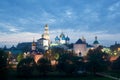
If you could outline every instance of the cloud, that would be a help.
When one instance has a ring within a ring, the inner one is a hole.
[[[109,11],[116,11],[117,10],[118,11],[120,7],[120,1],[119,1],[115,3],[108,8]]]
[[[31,22],[30,20],[32,19],[20,18],[19,17],[18,22],[22,24],[27,24]]]
[[[0,41],[7,41],[10,42],[8,41],[19,42],[25,42],[23,41],[27,42],[32,41],[33,37],[35,37],[37,39],[41,37],[41,34],[37,33],[27,32],[20,32],[18,33],[13,33],[8,35],[7,33],[0,33],[0,35],[3,35],[1,36],[0,37]]]
[[[120,39],[120,37],[117,36],[120,36],[120,33],[114,34],[110,34],[106,32],[108,31],[96,31],[92,32],[86,31],[77,30],[69,29],[65,29],[61,30],[63,29],[60,29],[51,31],[50,30],[51,34],[50,32],[51,38],[54,42],[54,38],[58,35],[59,36],[62,32],[66,34],[65,35],[70,37],[71,38],[71,42],[75,42],[76,41],[83,36],[85,37],[89,44],[90,41],[94,41],[94,37],[97,36],[98,36],[98,39],[102,41],[107,40],[105,41],[109,40],[107,41],[114,41],[112,42],[117,41],[119,41]],[[106,45],[106,44],[107,43],[103,44]]]
[[[119,14],[120,16],[120,8],[119,10],[120,6],[120,1],[117,2],[113,4],[109,7],[108,8],[109,12],[107,17],[109,18],[107,19],[114,19],[118,17],[120,17]]]
[[[76,17],[72,9],[68,9],[66,10],[65,11],[65,16],[69,18],[73,18],[72,19],[75,17]]]
[[[36,40],[40,38],[41,38],[41,34],[39,33],[25,32],[11,33],[13,34],[1,33],[0,31],[0,36],[1,34],[0,38],[0,42],[1,46],[0,47],[4,47],[2,46],[7,45],[9,47],[13,46],[11,45],[16,45],[21,42],[32,42],[33,40],[33,36]]]
[[[86,22],[87,20],[87,23],[96,22],[100,21],[100,17],[98,12],[93,8],[91,8],[87,6],[83,11],[80,16],[82,20]]]
[[[120,39],[116,36],[120,36],[119,33],[119,28],[118,30],[120,23],[119,25],[120,11],[120,1],[114,2],[116,1],[96,1],[94,0],[90,2],[88,1],[64,1],[49,1],[47,2],[43,0],[44,1],[34,0],[27,0],[23,2],[21,1],[14,1],[8,2],[10,1],[4,1],[9,3],[9,6],[7,3],[6,5],[1,2],[2,4],[0,10],[0,12],[4,12],[0,14],[0,30],[1,34],[0,37],[1,39],[0,40],[5,40],[18,42],[21,41],[31,41],[32,38],[30,37],[37,35],[36,37],[39,38],[41,35],[42,34],[38,32],[43,32],[43,26],[46,24],[50,25],[50,32],[51,40],[55,41],[54,40],[55,36],[61,34],[61,32],[63,32],[71,38],[71,42],[74,42],[79,38],[83,36],[88,40],[86,41],[93,41],[95,36],[97,35],[100,40],[119,41]],[[114,33],[115,34],[110,34],[110,33]]]
[[[9,31],[10,32],[18,32],[22,29],[17,27],[17,26],[12,25],[9,23],[0,23],[0,27],[5,29]]]
[[[81,39],[83,35],[85,37],[87,42],[90,44],[92,44],[94,40],[94,37],[97,36],[98,36],[98,40],[102,42],[101,43],[104,45],[110,45],[116,41],[119,41],[120,39],[120,37],[117,36],[120,36],[120,33],[116,34],[109,34],[105,31],[99,31],[93,32],[85,31],[70,29],[53,29],[55,30],[50,30],[50,37],[52,42],[54,42],[55,37],[58,36],[63,32],[65,35],[70,37],[70,42],[75,43],[80,37]],[[6,45],[5,44],[7,45],[11,43],[11,45],[17,45],[17,43],[22,42],[32,42],[34,36],[36,41],[37,41],[37,39],[41,38],[41,34],[43,33],[24,32],[19,32],[17,33],[13,33],[8,35],[7,33],[0,33],[0,35],[3,35],[1,36],[0,37],[0,43],[2,43],[1,47],[2,46]],[[107,44],[107,43],[101,41],[110,41],[112,42],[111,44]]]

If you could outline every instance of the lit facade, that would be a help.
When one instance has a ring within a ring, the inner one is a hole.
[[[44,28],[44,33],[42,34],[42,38],[41,38],[37,40],[38,46],[38,48],[45,49],[43,50],[48,50],[50,43],[50,42],[49,29],[47,23]]]
[[[94,40],[93,45],[90,45],[86,43],[86,40],[83,36],[82,38],[77,40],[75,44],[73,46],[73,50],[75,55],[80,56],[86,56],[88,52],[90,49],[94,49],[98,47],[100,45],[98,41],[97,42],[97,37],[95,37],[95,42]]]
[[[86,41],[83,37],[82,39],[78,39],[77,41],[73,46],[74,53],[78,56],[84,56],[88,53],[86,52],[87,50],[87,46]]]

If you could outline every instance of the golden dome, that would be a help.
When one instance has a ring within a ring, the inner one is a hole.
[[[36,42],[35,44],[34,37],[33,39],[32,46],[36,46]]]
[[[32,46],[36,46],[36,43],[34,42],[33,41]]]

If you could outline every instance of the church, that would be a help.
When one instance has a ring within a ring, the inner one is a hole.
[[[31,54],[37,54],[41,53],[44,54],[47,49],[48,51],[50,47],[60,47],[65,49],[66,50],[70,49],[66,46],[66,45],[70,44],[70,40],[69,36],[66,36],[63,32],[59,35],[58,35],[54,38],[55,42],[53,43],[51,43],[50,39],[49,28],[47,24],[44,26],[44,31],[40,38],[35,42],[34,38],[33,41],[34,42],[28,42],[20,43],[17,45],[17,49],[23,50],[24,49],[28,49],[25,51],[23,51],[27,53],[28,52]],[[87,43],[85,38],[83,37],[79,39],[74,43],[72,48],[70,48],[72,52],[73,49],[74,54],[76,54],[78,56],[86,56],[88,51],[89,51],[89,49],[97,48],[100,44],[99,43],[97,39],[97,36],[95,36],[95,40],[92,45],[90,45]]]
[[[49,48],[50,42],[49,29],[47,23],[45,26],[44,33],[42,34],[42,38],[38,39],[37,42],[38,48],[46,50],[50,49]]]
[[[26,42],[18,43],[17,47],[16,48],[23,51],[27,57],[27,54],[29,57],[29,54],[33,54],[31,55],[38,54],[44,54],[46,50],[50,49],[49,48],[50,42],[49,29],[47,23],[44,27],[44,33],[42,34],[40,39],[39,39],[35,42],[34,38],[33,41],[34,42]]]
[[[88,49],[94,49],[100,46],[100,45],[97,39],[97,36],[95,36],[95,40],[92,45],[90,45],[87,43],[85,38],[83,37],[77,40],[75,44],[74,42],[73,48],[74,54],[77,56],[86,56],[88,51],[90,50]]]
[[[44,28],[44,33],[43,33],[41,38],[36,41],[38,42],[35,42],[34,38],[33,41],[31,44],[31,50],[29,52],[25,53],[24,54],[24,58],[29,57],[33,57],[36,63],[40,58],[42,58],[45,51],[49,49],[50,41],[49,32],[48,28],[49,30],[47,23]]]
[[[55,38],[55,43],[60,44],[69,44],[70,38],[68,36],[64,36],[66,35],[62,32],[59,37],[57,35]]]

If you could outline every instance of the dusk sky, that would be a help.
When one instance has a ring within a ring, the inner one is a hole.
[[[69,36],[71,40],[69,41],[75,43],[77,40],[83,36],[85,37],[87,42],[92,45],[95,36],[99,36],[98,37],[99,42],[103,45],[108,46],[115,43],[116,40],[119,44],[120,42],[120,0],[0,0],[0,47],[4,46],[5,45],[9,46],[15,44],[15,45],[20,42],[31,42],[35,36],[35,40],[41,38],[41,34],[43,33],[45,23],[46,24],[48,24],[50,32],[50,37],[52,42],[53,41],[54,43],[54,38],[58,35],[59,35],[63,32],[66,36],[68,35]]]

